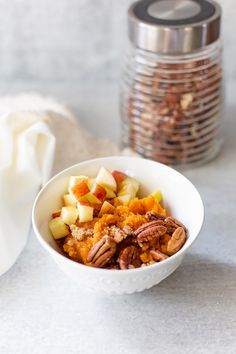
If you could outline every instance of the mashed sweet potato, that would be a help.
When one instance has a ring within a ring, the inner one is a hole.
[[[166,215],[166,210],[162,208],[160,204],[151,196],[141,199],[135,198],[128,203],[128,205],[122,205],[118,200],[114,200],[114,204],[115,208],[112,214],[105,214],[99,218],[95,218],[90,222],[77,224],[78,227],[82,227],[86,230],[92,230],[91,236],[87,236],[82,240],[78,240],[70,234],[65,238],[62,246],[65,253],[72,259],[81,263],[88,265],[87,257],[90,250],[106,233],[108,228],[114,226],[122,229],[126,226],[130,227],[134,230],[138,229],[141,225],[147,222],[145,215],[148,211],[157,213],[162,215]],[[142,257],[145,264],[151,259],[145,252]]]

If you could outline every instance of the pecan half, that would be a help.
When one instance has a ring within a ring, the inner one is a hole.
[[[172,255],[179,251],[181,249],[185,242],[187,237],[186,234],[186,233],[183,227],[178,227],[173,234],[167,245],[167,251],[168,255]]]
[[[164,225],[164,223],[162,220],[158,220],[156,221],[152,221],[141,226],[136,230],[135,229],[134,235],[137,236],[137,241],[140,242],[147,242],[152,240],[166,233],[167,229]]]
[[[136,246],[128,246],[121,251],[119,257],[119,261],[120,269],[129,269],[136,268],[140,267],[142,263],[140,257],[140,253]]]
[[[154,260],[158,262],[162,261],[168,258],[169,257],[165,254],[157,250],[151,250],[150,253]]]
[[[165,222],[166,226],[171,228],[174,229],[178,229],[176,228],[181,227],[186,231],[187,231],[186,227],[178,220],[173,217],[168,216],[170,217],[165,218]]]
[[[104,236],[101,240],[96,243],[90,250],[87,257],[87,261],[92,263],[95,267],[102,267],[108,263],[115,253],[116,251],[116,243],[113,238],[112,238],[108,236]]]
[[[138,236],[139,233],[153,226],[157,226],[164,225],[164,221],[160,220],[153,220],[155,221],[151,221],[146,223],[142,225],[137,229],[134,232],[134,236]]]
[[[157,213],[152,211],[151,213],[150,211],[146,213],[145,216],[148,221],[161,220],[165,220],[166,216]]]

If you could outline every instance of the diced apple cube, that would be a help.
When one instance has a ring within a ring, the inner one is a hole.
[[[61,217],[64,223],[68,225],[74,224],[76,221],[79,215],[79,212],[77,208],[73,206],[66,206],[62,208],[61,213]]]
[[[68,227],[63,221],[61,217],[57,217],[49,221],[49,228],[54,238],[55,239],[59,239],[64,237],[68,235],[69,234],[69,230]]]
[[[163,200],[163,196],[161,192],[159,190],[151,194],[155,200],[155,201],[159,203]]]
[[[126,195],[119,196],[117,197],[120,201],[121,202],[125,204],[130,203],[128,202],[132,199],[130,195],[128,194],[124,194]]]
[[[118,198],[121,202],[126,203],[128,203],[131,199],[135,198],[136,194],[136,190],[134,185],[128,184],[126,185],[124,185],[121,190],[120,190],[118,194]]]
[[[77,207],[79,212],[79,221],[82,222],[87,222],[93,220],[93,207],[86,205],[85,205],[78,203]]]
[[[80,181],[75,184],[75,185],[71,187],[71,191],[73,195],[78,201],[84,196],[88,193],[90,192],[90,190],[89,188],[86,180],[80,180]]]
[[[88,178],[88,181],[87,182],[90,190],[91,190],[95,183],[96,179],[94,178]]]
[[[103,202],[105,203],[103,203],[99,213],[99,217],[100,217],[105,214],[113,214],[115,209],[115,207],[113,205],[106,201]]]
[[[139,189],[139,183],[135,178],[131,177],[127,176],[129,177],[126,177],[123,181],[120,186],[120,190],[121,189],[125,186],[130,185],[132,185],[135,191],[135,195],[138,191]]]
[[[85,202],[86,204],[86,202],[92,206],[94,204],[101,204],[101,201],[94,195],[93,195],[90,191],[87,195],[80,199],[80,202]]]
[[[116,181],[112,175],[108,170],[103,167],[102,166],[96,178],[97,185],[98,184],[105,187],[109,188],[114,191],[116,191],[117,187]]]
[[[128,195],[127,194],[131,196],[131,198],[135,198],[136,194],[136,190],[134,186],[135,185],[128,184],[126,185],[124,185],[120,190],[118,193],[118,196]]]
[[[96,183],[95,183],[91,190],[91,194],[97,198],[98,202],[99,203],[103,202],[105,200],[107,192],[106,192],[105,188]]]
[[[113,173],[112,174],[114,178],[116,181],[118,187],[118,189],[123,180],[125,180],[128,176],[122,172],[120,171],[115,170],[111,172]]]
[[[85,194],[84,196],[79,198],[79,202],[83,202],[82,204],[87,202],[91,204],[100,204],[105,200],[106,196],[106,192],[105,188],[95,183],[91,188],[89,193]]]
[[[103,188],[106,190],[106,199],[112,199],[116,197],[116,193],[112,190],[106,187]]]
[[[87,181],[88,179],[88,177],[86,176],[81,175],[79,176],[70,176],[69,183],[69,191],[70,189],[70,188],[80,181],[83,180]]]
[[[76,208],[77,204],[77,201],[73,195],[71,194],[65,194],[63,197],[65,207],[66,206],[75,206]]]

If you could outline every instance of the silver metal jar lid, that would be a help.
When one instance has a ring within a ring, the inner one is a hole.
[[[174,54],[189,53],[202,48],[214,42],[219,38],[220,34],[221,7],[215,1],[209,0],[142,0],[135,3],[130,7],[128,17],[129,33],[129,37],[131,41],[136,47],[153,52],[167,54]]]

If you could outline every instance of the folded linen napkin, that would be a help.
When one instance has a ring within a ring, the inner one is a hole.
[[[8,270],[15,261],[25,245],[30,224],[31,209],[34,198],[40,185],[45,182],[49,177],[51,172],[55,148],[55,138],[47,124],[47,119],[38,113],[34,112],[18,112],[9,114],[1,117],[0,128],[0,139],[1,143],[0,164],[0,275]]]
[[[0,275],[6,272],[15,262],[25,245],[30,228],[31,210],[34,199],[41,185],[45,183],[51,175],[70,165],[86,159],[102,156],[119,153],[118,147],[108,141],[97,140],[89,134],[81,129],[70,111],[56,101],[33,94],[15,96],[0,99],[0,140],[1,144],[0,159]]]

